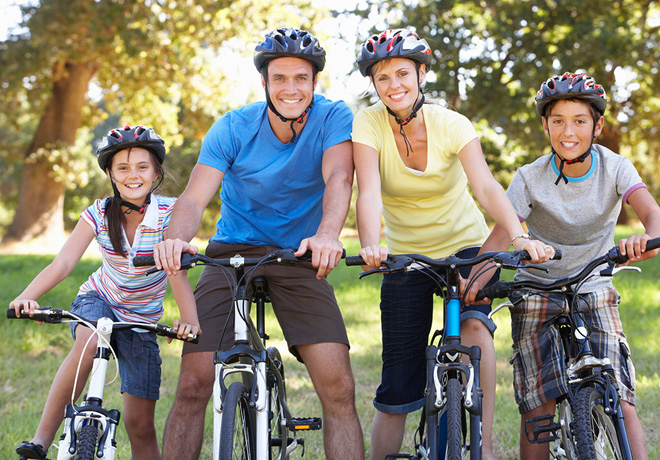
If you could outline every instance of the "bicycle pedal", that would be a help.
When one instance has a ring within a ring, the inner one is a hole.
[[[560,423],[554,423],[554,414],[547,414],[545,415],[535,417],[526,421],[525,426],[525,433],[527,438],[530,443],[548,443],[559,439],[559,431],[561,427]],[[539,440],[539,436],[545,433],[549,433],[549,436]],[[544,424],[539,425],[539,422],[543,422]],[[531,427],[531,434],[530,432],[529,427]]]
[[[322,428],[322,423],[321,418],[317,417],[310,417],[306,418],[292,418],[287,421],[287,425],[288,429],[293,431],[297,431],[318,430]]]
[[[386,460],[405,459],[412,459],[416,458],[413,455],[409,454],[397,453],[399,454],[391,454],[386,456],[385,459]]]

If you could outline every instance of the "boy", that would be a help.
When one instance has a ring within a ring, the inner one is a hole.
[[[604,89],[586,74],[565,73],[551,78],[543,83],[536,97],[537,110],[542,119],[544,130],[551,143],[552,152],[519,169],[506,192],[521,220],[525,220],[531,236],[563,251],[563,260],[547,262],[548,272],[519,270],[515,279],[534,279],[545,283],[577,272],[585,262],[605,253],[614,245],[614,231],[623,201],[631,205],[647,233],[620,240],[619,246],[623,254],[628,254],[632,263],[658,255],[658,250],[642,253],[649,239],[660,236],[660,209],[629,160],[592,142],[602,132],[607,101]],[[555,412],[556,398],[566,393],[567,387],[563,373],[552,358],[560,351],[556,333],[549,325],[562,308],[543,301],[538,295],[525,299],[520,299],[511,306],[515,397],[521,414],[520,450],[522,459],[548,458],[548,443],[530,444],[525,434],[525,422],[537,416]],[[581,287],[580,293],[589,293],[589,310],[585,316],[588,324],[602,324],[601,330],[590,337],[595,351],[610,358],[619,384],[626,427],[634,459],[647,459],[648,455],[641,425],[635,410],[635,375],[626,337],[622,330],[618,312],[620,297],[609,278],[594,277]],[[483,247],[482,252],[507,249],[510,242],[504,230],[496,226]],[[480,279],[471,290],[465,302],[473,301],[475,293],[488,281]]]

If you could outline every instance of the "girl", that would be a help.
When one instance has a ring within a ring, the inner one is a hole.
[[[163,140],[151,128],[126,126],[111,131],[104,137],[96,153],[99,165],[109,178],[115,195],[98,201],[81,213],[81,219],[53,262],[40,273],[10,305],[16,312],[31,315],[40,307],[36,301],[68,276],[93,239],[97,240],[102,256],[102,266],[81,286],[70,310],[90,320],[106,316],[116,320],[157,322],[163,314],[163,299],[168,278],[162,271],[145,277],[147,268],[132,266],[133,256],[153,254],[153,245],[162,240],[175,199],[151,194],[162,182],[164,172],[162,165],[166,153]],[[124,396],[124,422],[131,445],[133,459],[152,459],[160,457],[154,422],[155,405],[159,395],[161,361],[155,334],[122,330],[113,333],[113,346],[116,350],[122,384],[121,391]],[[65,407],[69,401],[75,384],[77,398],[83,389],[92,365],[95,346],[84,347],[92,333],[89,328],[71,323],[74,345],[55,376],[39,425],[32,440],[23,442],[15,451],[24,458],[44,459],[62,421]],[[192,290],[185,277],[171,277],[173,292],[181,313],[182,322],[174,321],[179,337],[200,332]],[[75,382],[76,368],[84,353],[80,374]]]
[[[535,262],[544,261],[553,254],[541,242],[531,241],[521,226],[501,186],[495,181],[484,159],[476,132],[467,118],[438,104],[426,104],[421,88],[431,57],[431,50],[426,41],[409,31],[401,29],[386,31],[367,39],[357,60],[361,74],[370,77],[381,101],[357,113],[353,126],[354,158],[358,182],[357,221],[362,249],[359,253],[371,268],[377,267],[387,254],[420,253],[437,259],[454,254],[468,258],[475,256],[489,233],[485,220],[468,191],[468,182],[478,201],[495,220],[502,224],[515,248],[527,250]],[[385,275],[381,291],[381,307],[383,338],[383,358],[382,379],[374,401],[376,409],[372,431],[371,459],[383,459],[386,455],[399,452],[404,433],[406,414],[423,407],[425,380],[425,351],[431,326],[434,285],[430,278],[419,272]],[[479,345],[482,351],[481,381],[483,389],[483,459],[493,459],[491,433],[494,405],[496,359],[492,335],[496,325],[487,317],[491,305],[472,305],[461,314],[463,343],[468,346]],[[380,247],[381,212],[384,216],[387,247]]]

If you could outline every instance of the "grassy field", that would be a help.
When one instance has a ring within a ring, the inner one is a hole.
[[[4,428],[0,432],[0,452],[4,458],[13,458],[14,447],[22,440],[30,439],[38,423],[44,401],[55,371],[70,348],[69,327],[61,325],[45,325],[0,319],[0,360],[3,372],[0,377],[0,419]],[[660,458],[660,419],[656,416],[660,403],[660,378],[658,367],[660,360],[660,341],[657,337],[660,323],[660,257],[640,264],[644,274],[625,273],[617,277],[615,283],[623,298],[621,314],[630,343],[637,372],[638,411],[644,427],[651,458]],[[343,312],[352,346],[351,359],[357,386],[356,400],[368,450],[373,412],[372,399],[379,381],[380,365],[379,276],[358,280],[359,268],[340,266],[329,276]],[[517,453],[519,418],[511,387],[511,369],[508,363],[511,347],[509,318],[508,311],[504,310],[495,317],[498,328],[495,336],[498,375],[494,438],[501,459],[516,459]],[[52,256],[0,255],[0,304],[6,306],[42,268],[52,260]],[[321,415],[320,407],[304,368],[289,353],[284,353],[289,401],[295,416]],[[180,359],[180,346],[174,343],[169,345],[163,340],[160,345],[163,361],[163,382],[157,412],[158,431],[160,436],[177,386]],[[99,258],[89,256],[82,260],[70,277],[41,300],[41,304],[67,309],[81,283],[99,264]],[[310,433],[306,437],[306,459],[323,459],[321,433]],[[287,350],[277,323],[271,311],[266,323],[271,336],[270,343]],[[106,388],[107,404],[111,407],[121,407],[120,385],[116,382]],[[209,407],[202,459],[211,458],[212,424]],[[125,430],[119,429],[118,440],[121,445],[117,458],[124,459],[130,458]],[[163,322],[170,323],[177,314],[176,306],[169,292],[166,299],[166,316]],[[357,253],[358,243],[348,238],[345,242],[349,254]],[[408,433],[413,433],[417,415],[410,417]],[[408,435],[404,449],[410,450],[413,441]],[[194,283],[200,270],[191,271],[190,280]],[[441,317],[436,317],[436,324],[441,324]]]

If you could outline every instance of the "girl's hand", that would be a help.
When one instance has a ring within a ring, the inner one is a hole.
[[[381,265],[381,261],[386,260],[388,252],[386,247],[382,246],[370,245],[372,246],[366,246],[361,249],[358,254],[362,257],[366,264],[362,269],[369,270],[379,268]]]
[[[9,308],[14,309],[16,313],[16,317],[19,318],[22,310],[25,315],[34,316],[34,312],[40,308],[39,304],[36,300],[26,299],[19,299],[17,298],[9,304]],[[37,324],[42,324],[42,322],[38,320]]]
[[[173,323],[173,328],[177,333],[177,337],[182,340],[190,334],[201,335],[201,330],[199,325],[191,323],[183,322],[179,321],[179,319],[175,319]],[[168,344],[174,339],[167,338]]]
[[[618,244],[620,251],[622,255],[627,255],[629,259],[624,265],[628,265],[632,263],[637,262],[651,258],[657,255],[660,250],[658,249],[645,252],[647,242],[652,238],[647,234],[631,235],[629,238],[621,239]]]
[[[491,302],[491,299],[485,298],[479,301],[475,301],[476,296],[479,290],[483,288],[487,283],[489,281],[490,277],[486,275],[479,277],[473,281],[470,287],[469,291],[466,291],[469,281],[460,276],[460,294],[464,296],[464,305],[481,304],[487,304]]]

